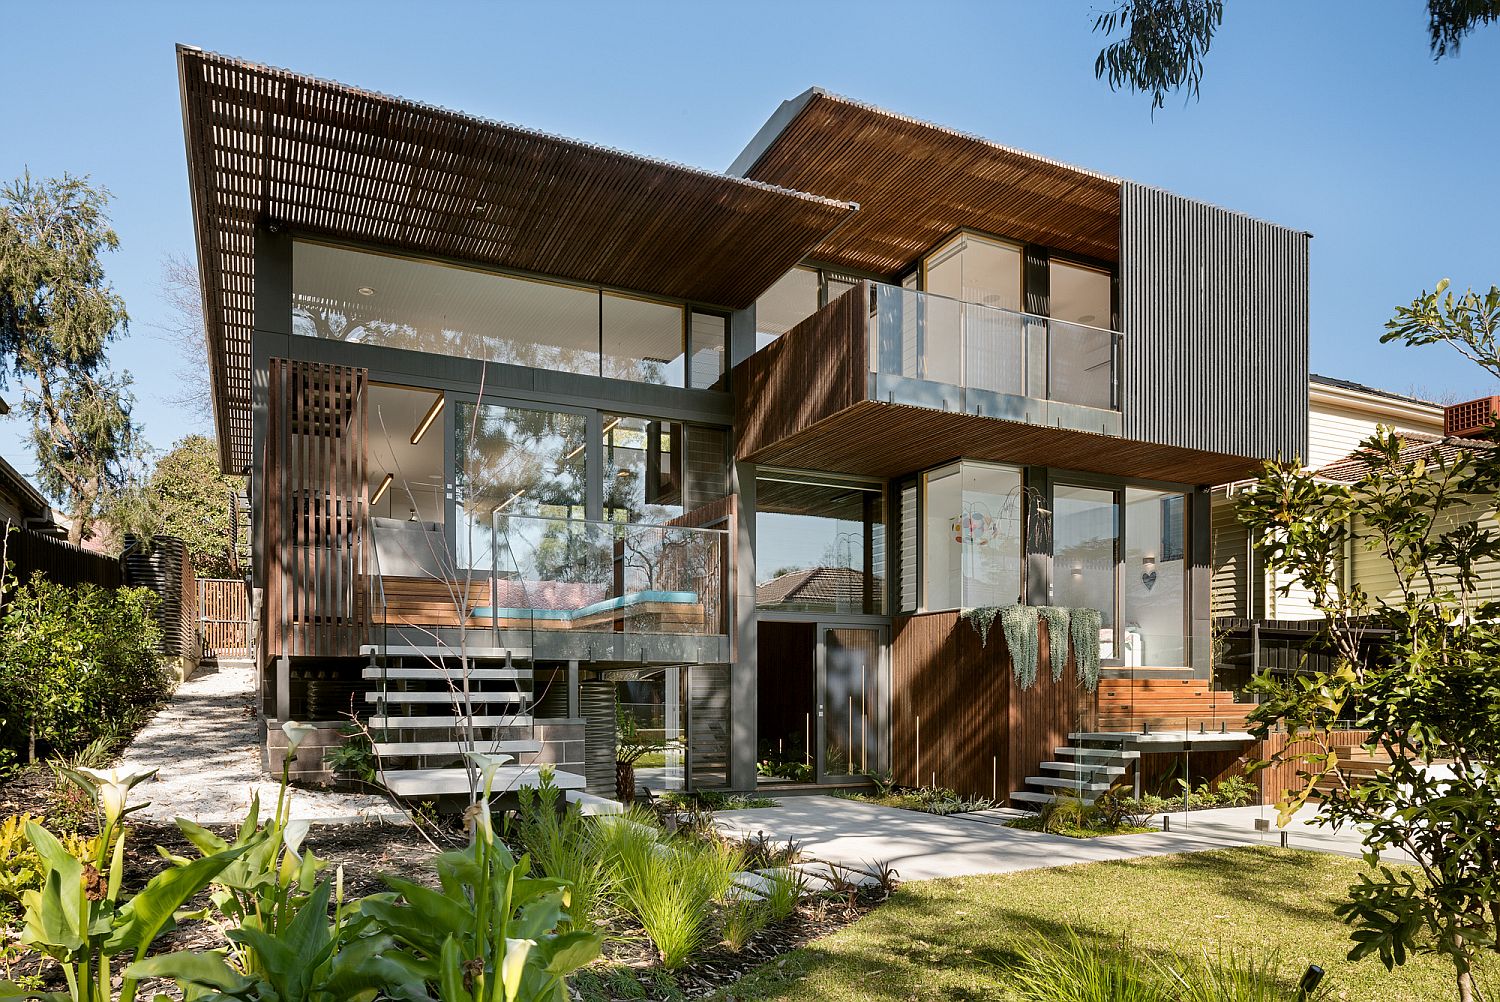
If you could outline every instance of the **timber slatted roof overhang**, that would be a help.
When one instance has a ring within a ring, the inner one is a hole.
[[[1122,180],[872,106],[814,88],[783,104],[729,169],[732,174],[857,202],[862,211],[817,246],[809,257],[822,263],[847,267],[866,274],[896,276],[956,228],[977,230],[1106,261],[1119,260]]]
[[[251,462],[250,340],[254,322],[254,229],[257,224],[282,225],[302,234],[390,248],[735,309],[747,306],[848,218],[857,206],[766,183],[704,171],[409,101],[178,45],[178,67],[217,425],[225,468],[237,471]]]

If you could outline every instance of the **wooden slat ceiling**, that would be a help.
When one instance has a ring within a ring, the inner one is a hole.
[[[658,161],[179,46],[179,76],[220,442],[226,468],[237,470],[251,462],[249,339],[253,321],[255,223],[279,224],[309,235],[365,243],[732,308],[746,307],[852,213],[848,203]]]
[[[1252,476],[1263,461],[1165,445],[1123,439],[1093,433],[868,400],[842,410],[804,430],[740,458],[762,464],[891,479],[961,458],[1041,466],[1105,475],[1203,485],[1227,483]]]
[[[859,203],[861,211],[817,246],[809,256],[817,261],[890,277],[907,269],[918,257],[955,229],[969,228],[1108,261],[1118,260],[1121,181],[814,89],[789,103],[806,102],[762,151],[746,150],[755,160],[742,168],[748,178]]]

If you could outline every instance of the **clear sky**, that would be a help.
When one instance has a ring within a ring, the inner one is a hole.
[[[86,173],[114,192],[113,220],[123,246],[106,264],[133,317],[129,336],[112,351],[114,365],[132,370],[148,439],[161,448],[212,419],[167,404],[178,362],[153,328],[165,315],[158,285],[163,257],[193,249],[173,44],[180,42],[472,113],[702,167],[723,170],[781,101],[815,85],[904,113],[1312,232],[1312,364],[1314,371],[1400,391],[1465,398],[1495,391],[1478,370],[1438,349],[1411,351],[1376,343],[1390,311],[1447,275],[1459,286],[1500,284],[1500,186],[1495,182],[1500,140],[1489,121],[1500,86],[1500,27],[1481,28],[1458,56],[1434,65],[1427,51],[1425,5],[1419,0],[1229,0],[1198,103],[1173,99],[1152,118],[1147,97],[1112,93],[1092,75],[1101,39],[1090,32],[1094,14],[1113,0],[946,3],[739,2],[455,3],[430,2],[72,3],[8,4],[0,76],[0,175]],[[0,453],[26,473],[33,469],[19,418],[0,419]]]

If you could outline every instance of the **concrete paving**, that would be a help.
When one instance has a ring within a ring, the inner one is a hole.
[[[279,783],[264,772],[254,710],[254,668],[227,665],[204,668],[177,688],[168,704],[138,733],[122,757],[122,765],[160,769],[157,778],[133,789],[131,804],[150,803],[136,816],[162,822],[184,816],[201,824],[238,824],[243,820],[253,793],[259,793],[263,812],[274,811]],[[319,823],[406,822],[406,816],[383,797],[296,789],[291,792],[291,816]]]
[[[850,866],[883,862],[895,867],[903,880],[1000,873],[1081,863],[1139,858],[1244,845],[1280,845],[1280,837],[1274,826],[1275,812],[1268,808],[1225,809],[1170,816],[1172,831],[1135,835],[1077,839],[1003,827],[1017,813],[1003,810],[944,817],[825,796],[801,796],[782,799],[779,807],[721,812],[717,817],[721,827],[744,836],[763,832],[775,840],[795,839],[808,856]],[[1296,848],[1359,854],[1358,836],[1348,833],[1335,835],[1309,825],[1301,816],[1289,827],[1289,844]],[[1254,821],[1263,814],[1272,820],[1271,832],[1256,832]]]

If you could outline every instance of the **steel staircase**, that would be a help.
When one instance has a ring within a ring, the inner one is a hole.
[[[1010,798],[1014,805],[1040,807],[1052,802],[1060,794],[1070,794],[1088,805],[1127,774],[1140,757],[1140,752],[1123,749],[1124,742],[1118,735],[1085,733],[1069,734],[1070,745],[1054,748],[1058,760],[1041,762],[1039,769],[1042,775],[1026,777],[1027,786],[1039,788],[1013,791]]]

